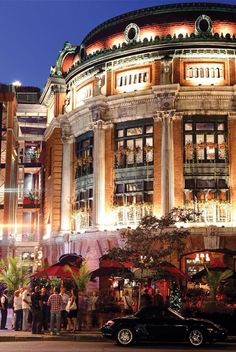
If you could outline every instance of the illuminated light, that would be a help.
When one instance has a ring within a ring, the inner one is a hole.
[[[16,80],[12,82],[13,87],[14,86],[19,87],[23,84],[18,80]]]
[[[171,32],[169,33],[173,36],[174,35],[176,35],[177,39],[180,34],[182,34],[185,38],[186,34],[190,34],[190,32],[188,28],[189,27],[184,26],[182,27],[175,27],[171,28]]]
[[[156,38],[154,37],[160,34],[158,32],[157,30],[153,30],[143,29],[145,30],[141,30],[140,38],[142,42],[144,38],[147,38],[149,41],[152,37],[152,39]]]

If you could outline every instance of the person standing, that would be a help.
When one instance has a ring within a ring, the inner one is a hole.
[[[66,307],[66,309],[68,313],[67,320],[68,320],[67,331],[70,332],[75,332],[77,327],[77,320],[78,310],[76,296],[74,291],[73,288],[70,292],[68,303]]]
[[[50,312],[49,306],[47,304],[49,297],[49,295],[45,287],[44,287],[42,288],[41,289],[42,308],[42,325],[44,332],[48,330],[48,328]]]
[[[59,293],[59,289],[56,287],[55,286],[53,294],[51,294],[48,300],[48,306],[50,306],[50,334],[53,335],[55,326],[55,322],[56,324],[56,335],[60,335],[60,325],[61,319],[62,301],[62,297]]]
[[[25,287],[23,291],[21,298],[22,296],[22,309],[23,313],[22,326],[22,330],[24,331],[28,331],[29,326],[28,325],[29,314],[31,303],[31,295],[28,287]]]
[[[65,288],[63,287],[61,287],[60,294],[62,298],[62,302],[61,319],[62,327],[65,331],[67,327],[67,320],[68,312],[66,311],[66,307],[68,303],[69,299],[69,295],[65,292]]]
[[[91,312],[91,324],[92,328],[94,328],[98,327],[98,322],[97,313],[98,315],[97,309],[98,295],[96,291],[93,291],[91,297],[90,295],[89,304],[89,308]]]
[[[14,310],[15,318],[14,330],[17,331],[18,331],[22,330],[22,298],[20,290],[16,290],[14,294],[13,306]]]
[[[5,289],[2,294],[0,302],[1,302],[1,330],[6,330],[7,315],[8,311],[8,300],[7,293],[8,293],[7,289]]]
[[[32,318],[32,334],[41,334],[42,332],[42,300],[40,292],[40,289],[37,285],[34,289],[34,291],[31,296],[31,300]]]
[[[141,296],[140,304],[140,308],[148,307],[152,305],[152,300],[151,296],[150,296],[147,288],[146,288]]]
[[[126,289],[122,298],[123,304],[123,312],[126,314],[131,314],[133,313],[132,302],[132,298],[130,296],[128,291]]]

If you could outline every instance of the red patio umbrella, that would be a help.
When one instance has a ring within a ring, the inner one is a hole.
[[[64,265],[60,265],[57,263],[49,267],[38,272],[33,273],[31,276],[32,277],[36,278],[45,277],[49,277],[51,276],[65,278],[72,278],[73,274],[75,275],[79,275],[79,270],[78,268],[74,266]]]
[[[159,266],[160,269],[168,273],[174,278],[177,280],[182,279],[180,280],[185,280],[189,279],[188,275],[186,274],[182,271],[172,264],[166,261],[163,262],[159,264]]]

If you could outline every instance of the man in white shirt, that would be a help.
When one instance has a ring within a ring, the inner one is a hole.
[[[66,311],[66,307],[69,300],[69,295],[65,292],[65,288],[63,286],[60,291],[60,295],[62,296],[62,302],[61,319],[62,327],[65,331],[67,328],[67,320],[68,312]]]
[[[29,314],[31,303],[31,296],[30,289],[27,287],[25,287],[23,292],[22,295],[22,306],[23,314],[22,329],[23,331],[27,331],[29,329],[28,322]]]
[[[7,319],[8,305],[8,299],[7,295],[8,291],[5,289],[1,297],[1,326],[1,330],[3,330],[7,329],[6,326]]]

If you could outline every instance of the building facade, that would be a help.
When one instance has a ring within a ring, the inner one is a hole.
[[[53,263],[65,252],[77,252],[89,261],[91,268],[98,267],[99,258],[111,247],[119,245],[119,228],[136,227],[143,215],[152,214],[159,217],[166,214],[174,207],[185,207],[201,211],[201,217],[189,225],[192,232],[179,266],[190,273],[197,271],[196,266],[206,261],[216,262],[229,265],[235,269],[236,249],[236,44],[236,5],[193,3],[159,6],[134,11],[108,20],[91,31],[78,46],[65,42],[40,98],[40,103],[47,108],[47,128],[44,135],[45,147],[44,153],[45,187],[43,227],[41,244],[44,258]]]
[[[43,205],[42,192],[44,180],[41,160],[40,155],[43,149],[44,132],[46,128],[47,112],[46,108],[39,103],[40,89],[33,87],[24,87],[9,85],[0,85],[0,126],[1,130],[0,139],[0,150],[1,154],[0,173],[0,246],[1,251],[0,257],[5,258],[8,256],[18,256],[24,261],[31,264],[32,268],[37,265],[37,257],[42,255],[39,244],[43,233],[43,228],[40,224],[40,219],[43,215]]]

